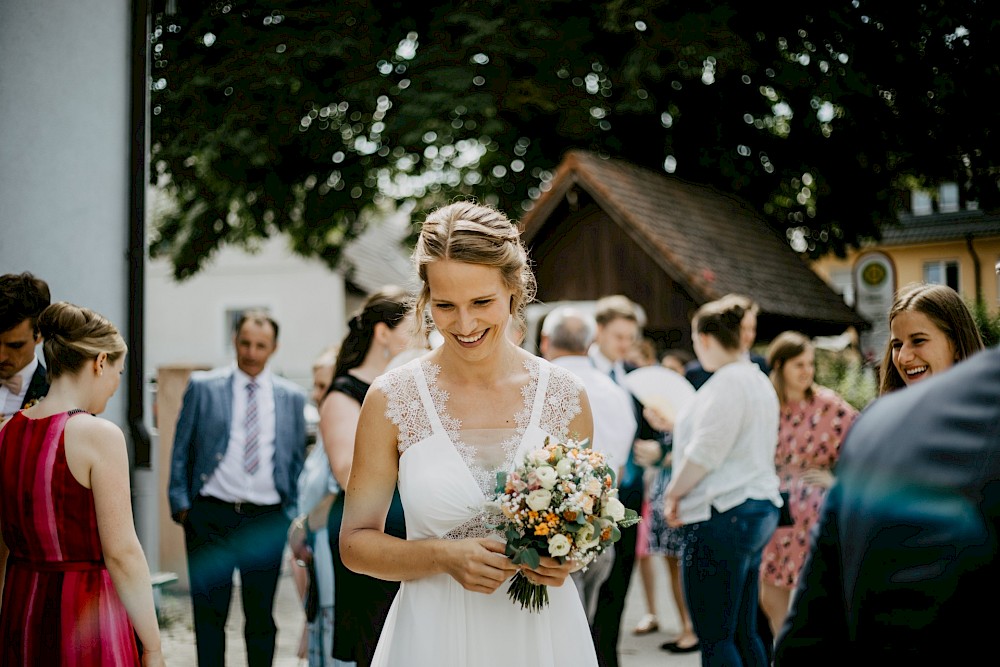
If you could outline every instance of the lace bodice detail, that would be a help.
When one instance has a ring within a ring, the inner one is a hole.
[[[411,362],[379,376],[373,383],[373,388],[380,390],[387,398],[386,416],[398,429],[398,451],[401,455],[408,447],[429,437],[433,431],[430,419],[423,407],[417,382],[411,369],[411,365],[418,362]],[[440,369],[436,365],[427,364],[430,368],[435,369],[435,376]]]
[[[574,435],[569,432],[569,425],[582,410],[580,396],[584,389],[582,382],[577,376],[566,370],[553,365],[546,390],[545,401],[539,424],[541,429],[563,440]]]
[[[418,359],[380,376],[373,385],[385,395],[387,400],[386,416],[398,429],[397,449],[401,456],[409,449],[434,435],[436,422],[465,465],[482,494],[473,510],[477,514],[447,533],[448,538],[480,537],[495,534],[496,517],[491,517],[486,501],[494,496],[497,471],[514,469],[518,451],[540,447],[542,443],[533,444],[523,442],[535,412],[536,428],[559,438],[569,437],[569,424],[581,412],[580,395],[583,385],[576,377],[564,369],[549,364],[541,406],[536,405],[541,366],[548,363],[535,357],[523,361],[530,380],[521,388],[522,404],[514,415],[514,428],[463,430],[462,421],[452,416],[448,411],[449,393],[437,384],[441,368],[427,359]],[[421,376],[426,385],[430,406],[426,407],[422,397]],[[432,419],[429,409],[433,409],[436,420]]]

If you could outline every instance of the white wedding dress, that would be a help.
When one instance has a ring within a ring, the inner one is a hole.
[[[463,430],[460,422],[447,414],[448,394],[436,385],[438,366],[419,358],[381,376],[373,386],[388,396],[387,416],[398,426],[400,459],[398,486],[405,513],[408,540],[434,538],[501,537],[491,530],[483,506],[494,493],[497,470],[510,470],[523,461],[524,454],[542,446],[546,437],[565,440],[570,422],[580,411],[579,397],[582,387],[575,376],[538,358],[524,361],[532,380],[522,388],[524,407],[515,417],[516,429]],[[512,665],[543,667],[578,667],[598,665],[589,628],[577,589],[569,579],[560,587],[549,587],[550,605],[537,614],[508,599],[506,581],[491,595],[467,591],[447,573],[402,583],[389,612],[372,664],[379,667],[496,667]]]

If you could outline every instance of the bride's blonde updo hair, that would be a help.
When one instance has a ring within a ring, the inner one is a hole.
[[[103,316],[89,309],[66,302],[57,302],[47,307],[40,315],[38,321],[39,330],[44,339],[43,349],[48,375],[52,379],[79,371],[86,363],[96,358],[102,352],[107,353],[108,361],[113,363],[127,351],[127,347],[117,328]]]
[[[442,207],[429,214],[423,223],[413,256],[421,286],[415,309],[418,316],[418,326],[430,298],[427,276],[427,265],[442,259],[493,267],[499,270],[505,286],[513,292],[511,312],[523,334],[526,327],[523,309],[534,300],[536,284],[517,226],[498,210],[477,203],[462,201]]]

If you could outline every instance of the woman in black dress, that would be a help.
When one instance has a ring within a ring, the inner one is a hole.
[[[371,296],[349,323],[349,330],[340,347],[332,383],[320,407],[320,430],[334,476],[342,489],[347,489],[353,459],[355,434],[362,403],[372,381],[382,373],[394,357],[412,345],[411,297],[400,288],[388,287]],[[331,508],[328,523],[329,536],[334,566],[334,624],[333,657],[339,660],[354,661],[360,667],[369,665],[390,606],[399,586],[398,582],[389,582],[358,574],[344,567],[339,553],[339,537],[344,505],[342,492]],[[386,519],[386,532],[405,538],[405,526],[402,507],[397,491]]]

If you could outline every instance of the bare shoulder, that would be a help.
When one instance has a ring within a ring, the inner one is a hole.
[[[320,407],[320,413],[321,417],[326,416],[330,418],[335,418],[347,412],[356,414],[359,407],[358,401],[354,398],[340,391],[331,391],[322,401]],[[369,388],[368,395],[372,395],[372,390]]]
[[[388,406],[389,398],[389,393],[385,387],[377,382],[369,388],[366,394],[362,406],[362,414],[367,415],[379,415],[384,417]]]
[[[65,432],[70,441],[100,450],[105,451],[110,448],[117,448],[125,443],[124,435],[121,429],[109,420],[89,414],[80,414],[72,416],[66,423]]]

